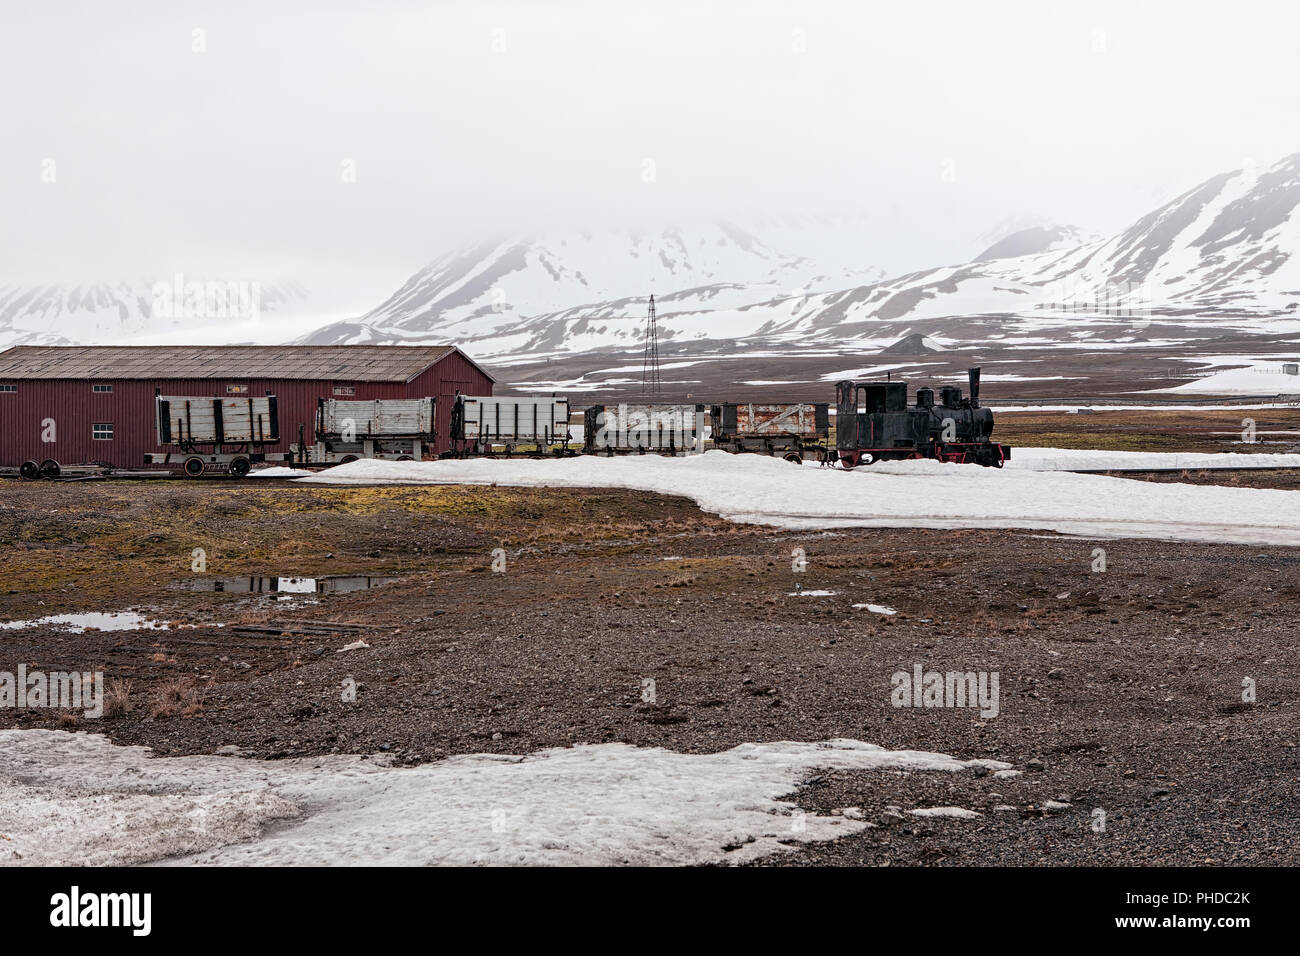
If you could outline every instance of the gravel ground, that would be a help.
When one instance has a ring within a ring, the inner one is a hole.
[[[109,681],[130,682],[127,713],[95,722],[45,710],[0,711],[0,726],[81,728],[169,754],[212,753],[229,746],[262,758],[382,751],[402,765],[468,752],[522,753],[580,742],[618,741],[710,753],[747,741],[848,739],[1011,762],[1020,776],[962,773],[919,779],[878,772],[827,773],[809,780],[792,798],[809,811],[861,813],[878,827],[766,861],[781,864],[1284,864],[1300,862],[1300,679],[1294,622],[1300,597],[1300,550],[1090,539],[1001,531],[856,531],[804,535],[727,524],[678,499],[626,492],[477,488],[316,488],[228,483],[141,482],[97,485],[5,484],[0,501],[0,619],[137,607],[169,620],[228,626],[76,634],[46,626],[0,632],[3,668],[103,669]],[[892,674],[925,670],[998,672],[1001,690],[996,718],[969,708],[897,708],[891,704]],[[183,591],[182,582],[206,575],[394,574],[400,579],[369,591],[293,597]],[[283,621],[351,622],[368,647],[339,652],[358,635],[301,636]],[[917,818],[907,810],[951,805],[979,812],[970,819]],[[207,574],[191,574],[191,553],[205,548]],[[865,602],[893,608],[894,616],[851,607]],[[1246,678],[1254,682],[1257,700],[1242,703]],[[505,571],[491,570],[497,547],[505,554]],[[272,630],[237,634],[240,623]]]

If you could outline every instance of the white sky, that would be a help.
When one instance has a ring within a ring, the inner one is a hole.
[[[1284,2],[720,2],[289,2],[76,2],[4,0],[0,12],[0,276],[91,278],[230,272],[327,277],[370,302],[443,249],[489,232],[586,223],[638,225],[726,216],[842,212],[866,216],[865,256],[893,271],[967,258],[987,230],[1009,217],[1040,217],[1108,234],[1216,172],[1300,151],[1300,8]],[[343,160],[355,160],[356,183],[342,182]],[[206,52],[193,52],[195,29],[205,31]],[[647,158],[655,163],[656,182],[642,181]],[[41,182],[51,158],[57,181]]]

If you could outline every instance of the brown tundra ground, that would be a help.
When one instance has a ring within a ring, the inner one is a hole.
[[[50,625],[0,631],[1,669],[104,670],[116,713],[96,721],[43,710],[0,710],[0,726],[80,729],[167,754],[211,753],[231,744],[258,758],[383,751],[405,765],[473,751],[522,753],[580,742],[617,741],[709,753],[749,741],[855,738],[882,745],[1008,760],[1024,775],[825,773],[809,778],[791,799],[818,813],[855,805],[881,826],[767,861],[788,864],[1300,863],[1300,683],[1296,623],[1300,597],[1300,549],[1075,538],[1037,532],[878,530],[796,533],[726,522],[681,499],[634,492],[463,487],[316,487],[256,480],[0,484],[0,621],[129,608],[186,628],[73,632]],[[924,668],[1000,673],[1000,714],[987,718],[970,709],[897,709],[890,704],[891,674]],[[194,579],[343,575],[393,577],[387,584],[346,593],[292,595],[197,591]],[[893,805],[975,807],[979,820],[894,820]],[[1297,488],[1293,472],[1158,477]],[[1027,445],[1068,419],[1060,415],[1006,426],[1007,439]],[[1181,449],[1154,434],[1148,448],[1219,451],[1199,420]],[[1065,428],[1091,429],[1089,447],[1107,447],[1102,416],[1080,416]],[[303,634],[301,622],[353,624],[346,632]],[[642,701],[642,680],[655,680],[656,703]],[[850,607],[868,602],[897,610],[893,616]],[[191,571],[195,548],[206,553],[206,572]],[[340,686],[356,681],[356,702],[343,702]],[[495,548],[505,551],[505,572],[492,571]],[[806,571],[793,570],[794,549],[806,553]],[[1106,813],[1105,832],[1093,832],[1095,809]],[[1097,547],[1106,549],[1106,571],[1094,571]],[[1254,682],[1256,702],[1242,702],[1245,681]],[[339,652],[360,637],[370,647]]]

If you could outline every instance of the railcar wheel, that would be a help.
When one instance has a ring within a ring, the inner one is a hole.
[[[41,462],[39,469],[40,476],[47,479],[51,479],[58,478],[61,472],[60,466],[58,462],[52,459],[48,459]]]
[[[796,464],[802,464],[802,456],[795,452],[789,452],[784,457],[785,461]]]
[[[412,461],[414,460],[413,456],[409,455],[399,455],[396,461]]]
[[[29,460],[22,463],[19,470],[20,476],[26,481],[36,480],[40,478],[40,466],[34,461]]]
[[[345,455],[340,459],[339,464],[348,464],[354,462],[358,460],[358,456],[354,455]]]
[[[236,478],[242,478],[248,475],[251,468],[251,463],[249,459],[242,457],[233,459],[229,466],[229,474]]]
[[[183,465],[184,472],[187,477],[196,478],[200,476],[204,473],[206,466],[201,457],[194,456],[186,459]]]

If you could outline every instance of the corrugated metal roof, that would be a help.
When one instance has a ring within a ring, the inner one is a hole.
[[[375,382],[407,382],[458,349],[450,346],[357,345],[287,346],[16,346],[0,353],[0,379],[181,379],[248,378],[303,380],[344,380]]]

